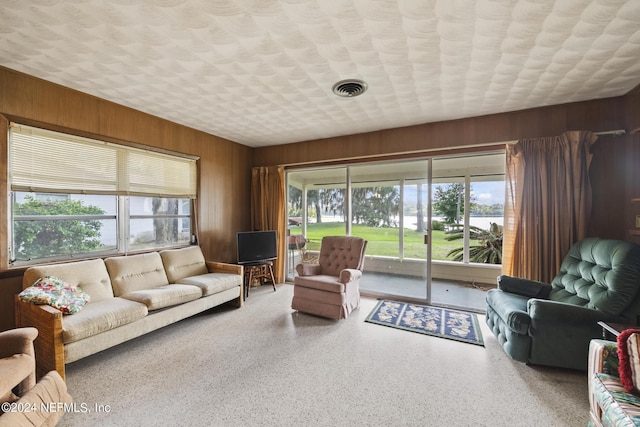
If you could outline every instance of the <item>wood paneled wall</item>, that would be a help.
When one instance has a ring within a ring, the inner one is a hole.
[[[578,130],[605,131],[624,127],[624,103],[621,97],[566,104],[520,111],[385,130],[318,140],[258,148],[254,149],[254,166],[285,165],[342,161],[365,158],[375,158],[401,154],[422,156],[434,152],[445,152],[465,147],[481,146],[526,138],[558,135],[568,130]]]
[[[55,130],[65,130],[85,136],[101,137],[107,140],[134,145],[142,145],[199,156],[199,187],[198,224],[200,243],[208,260],[236,261],[235,232],[250,229],[250,180],[252,156],[251,148],[76,91],[4,68],[0,68],[0,116],[0,148],[0,194],[7,194],[6,128],[8,119],[45,126]],[[13,298],[21,289],[21,276],[11,272],[0,272],[0,331],[13,327]],[[7,198],[0,198],[0,256],[7,260]]]
[[[297,165],[327,163],[344,163],[356,160],[388,158],[394,156],[415,157],[464,150],[484,150],[487,145],[527,138],[558,135],[568,130],[588,130],[596,132],[624,129],[628,132],[632,129],[640,126],[640,89],[636,89],[626,96],[572,103],[499,114],[365,133],[254,149],[253,166],[282,165]],[[640,215],[640,203],[632,205],[628,202],[632,194],[640,198],[640,153],[639,134],[621,136],[600,136],[593,148],[594,156],[591,168],[591,177],[593,188],[593,209],[589,234],[595,236],[631,240],[629,229],[631,222],[635,217],[631,210],[637,208]]]
[[[625,165],[624,169],[626,173],[625,181],[626,187],[625,231],[630,240],[640,244],[640,228],[636,226],[636,216],[640,216],[640,201],[631,202],[634,200],[640,200],[640,86],[638,86],[625,97],[628,130],[629,129],[631,133],[627,140],[624,155]]]

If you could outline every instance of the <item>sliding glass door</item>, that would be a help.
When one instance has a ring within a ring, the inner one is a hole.
[[[484,291],[493,285],[500,270],[501,237],[504,197],[504,152],[478,155],[362,164],[288,171],[289,201],[289,242],[288,275],[291,280],[295,274],[294,265],[318,251],[322,237],[328,235],[351,235],[363,237],[368,241],[367,254],[361,288],[363,294],[412,300],[446,306],[484,310]]]
[[[428,299],[428,283],[430,266],[425,238],[428,233],[429,215],[428,203],[429,197],[429,160],[354,165],[349,168],[353,209],[352,234],[362,236],[368,240],[366,265],[364,266],[369,275],[361,281],[363,291],[379,296],[402,297],[424,301]]]
[[[349,201],[347,197],[347,167],[336,167],[332,168],[311,169],[287,172],[288,188],[288,239],[287,278],[292,279],[295,274],[295,265],[306,258],[313,259],[319,251],[322,237],[332,235],[345,235],[347,228],[347,205]]]
[[[295,276],[295,264],[300,262],[310,253],[317,253],[322,237],[329,235],[352,235],[365,238],[368,242],[365,269],[368,275],[361,281],[363,293],[409,298],[423,301],[428,300],[429,260],[429,247],[425,244],[430,222],[429,200],[431,188],[429,184],[429,159],[409,161],[365,164],[342,167],[322,168],[289,171],[287,175],[289,192],[288,210],[289,214],[288,269],[289,280]]]

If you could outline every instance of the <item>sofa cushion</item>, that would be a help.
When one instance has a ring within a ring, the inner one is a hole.
[[[144,304],[122,298],[116,297],[87,304],[82,311],[72,316],[67,316],[63,318],[63,341],[65,345],[118,327],[135,321],[145,317],[148,313],[148,309]]]
[[[179,280],[180,285],[181,284],[191,285],[199,287],[202,291],[202,296],[206,296],[218,293],[242,285],[242,276],[237,274],[219,273],[208,273],[191,277],[187,277]]]
[[[122,295],[121,298],[139,302],[146,305],[149,311],[176,305],[197,299],[202,296],[202,291],[199,287],[195,286],[179,284],[171,284],[143,290],[130,292]]]
[[[209,273],[208,272],[204,256],[199,246],[192,246],[185,248],[160,251],[160,255],[170,284],[171,283],[177,283],[183,278],[205,274]]]
[[[28,268],[25,272],[23,278],[23,289],[30,286],[40,278],[47,276],[54,276],[64,281],[71,286],[77,287],[89,295],[91,303],[114,297],[110,278],[103,259],[96,259],[94,260],[80,261],[61,264],[36,266]]]
[[[131,292],[149,289],[169,284],[159,252],[152,252],[143,254],[106,258],[105,264],[110,275],[114,294],[117,297]]]

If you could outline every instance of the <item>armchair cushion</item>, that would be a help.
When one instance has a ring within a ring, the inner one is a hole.
[[[296,285],[301,286],[312,289],[316,289],[328,292],[341,293],[345,291],[345,284],[338,281],[335,276],[321,275],[314,276],[304,276],[296,278]]]

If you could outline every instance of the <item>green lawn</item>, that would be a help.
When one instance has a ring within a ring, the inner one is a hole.
[[[367,255],[398,257],[398,228],[382,228],[359,225],[353,225],[351,234],[368,240]],[[311,250],[319,250],[321,240],[324,235],[345,235],[345,224],[341,222],[330,222],[328,223],[312,223],[307,225],[307,236],[308,241],[307,248]],[[426,259],[426,247],[423,242],[423,233],[404,228],[404,241],[405,247],[404,258]],[[446,254],[452,249],[462,246],[462,240],[449,242],[445,240],[445,231],[432,231],[432,258],[436,260],[447,260]],[[301,233],[301,229],[293,226],[290,230],[292,235]],[[473,240],[470,245],[477,244]]]

